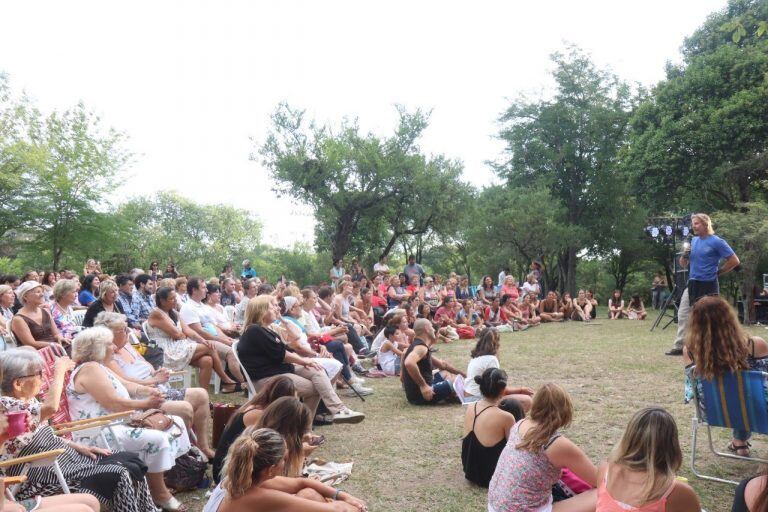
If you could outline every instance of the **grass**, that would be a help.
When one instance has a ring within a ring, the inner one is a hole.
[[[601,319],[591,325],[574,322],[544,325],[527,331],[503,335],[499,358],[512,384],[536,387],[548,381],[558,382],[570,392],[575,406],[574,423],[565,433],[598,464],[619,440],[630,417],[637,409],[649,405],[659,405],[668,409],[677,420],[685,463],[679,474],[688,478],[701,499],[702,507],[710,512],[731,510],[733,486],[701,481],[692,476],[689,467],[692,406],[683,404],[683,375],[680,357],[664,356],[674,337],[673,327],[649,332],[651,322],[615,321]],[[376,392],[363,403],[357,398],[343,399],[352,408],[366,413],[366,420],[358,425],[343,425],[318,428],[327,438],[327,443],[315,452],[317,457],[342,462],[355,461],[352,478],[341,487],[368,502],[371,511],[486,511],[486,492],[465,482],[460,460],[463,408],[457,404],[428,407],[417,407],[407,404],[398,379],[369,379]],[[756,471],[755,465],[705,457],[699,468],[738,480]],[[465,369],[473,341],[459,341],[448,345],[440,344],[437,356]],[[178,497],[194,511],[202,510],[205,500],[200,493],[184,493]],[[719,432],[715,444],[723,449],[730,439],[727,432]],[[752,443],[757,452],[765,453],[766,444],[759,442]],[[760,336],[763,328],[753,328],[752,333]]]

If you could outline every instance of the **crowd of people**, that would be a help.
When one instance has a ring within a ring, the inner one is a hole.
[[[13,495],[23,507],[35,502],[39,509],[84,511],[102,508],[130,512],[159,508],[171,511],[186,509],[171,493],[163,477],[182,455],[194,452],[211,461],[216,485],[205,508],[207,512],[250,510],[367,510],[366,503],[354,496],[301,475],[306,460],[325,439],[312,426],[363,422],[365,415],[347,406],[342,398],[370,396],[376,391],[366,385],[366,376],[399,376],[406,401],[419,407],[450,401],[466,404],[460,460],[468,481],[488,489],[488,510],[493,512],[559,510],[640,510],[697,511],[701,508],[694,490],[674,477],[682,462],[675,421],[662,407],[638,410],[608,460],[597,467],[577,445],[559,432],[573,421],[575,412],[567,391],[553,382],[535,389],[511,381],[499,362],[500,333],[524,330],[552,322],[590,322],[597,318],[598,302],[591,290],[579,290],[575,296],[540,289],[540,266],[535,262],[521,284],[505,268],[496,280],[486,275],[473,287],[465,275],[429,276],[412,256],[401,273],[394,273],[382,257],[370,275],[353,259],[350,272],[336,259],[325,284],[303,287],[283,278],[272,284],[259,277],[247,259],[239,276],[227,264],[220,275],[209,279],[180,275],[172,264],[161,274],[158,263],[115,276],[102,272],[98,261],[88,260],[80,277],[69,271],[25,274],[0,278],[0,336],[15,345],[0,353],[0,461],[62,447],[61,467],[71,494],[65,494],[52,467],[33,467]],[[713,297],[700,300],[692,309],[686,342],[685,373],[692,389],[703,379],[738,369],[760,368],[768,361],[768,343],[744,334],[725,300]],[[249,399],[233,413],[215,447],[210,439],[209,385],[216,379],[222,393],[250,393]],[[636,294],[626,303],[617,289],[608,298],[606,319],[645,319],[644,303]],[[470,363],[462,369],[434,355],[437,345],[461,339],[472,339]],[[740,489],[744,510],[759,510],[756,497],[768,487],[768,474],[745,481]],[[111,419],[127,410],[159,414],[163,429]],[[195,369],[198,387],[172,387],[171,376]],[[738,431],[729,448],[738,455],[749,454],[749,432]],[[59,431],[56,426],[81,419],[92,428]],[[24,427],[16,433],[12,416],[24,412]],[[3,470],[6,476],[18,475],[14,466]],[[92,427],[106,417],[106,427]]]

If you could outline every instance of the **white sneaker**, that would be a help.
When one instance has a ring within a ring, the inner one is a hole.
[[[367,396],[373,394],[374,390],[373,389],[354,384],[352,384],[352,389],[346,389],[344,392],[344,396],[354,397],[358,395]],[[357,393],[354,393],[356,389]]]
[[[353,411],[345,407],[343,410],[333,415],[334,423],[351,423],[353,424],[358,423],[364,420],[365,416],[363,413]]]
[[[354,375],[349,379],[349,383],[354,385],[355,384],[360,385],[365,383],[365,379],[362,378],[355,375]]]

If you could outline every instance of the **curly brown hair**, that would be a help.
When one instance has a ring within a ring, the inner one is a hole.
[[[718,296],[707,296],[698,300],[693,308],[688,323],[685,344],[696,366],[695,375],[707,379],[712,379],[730,372],[747,369],[748,344],[749,336],[741,327],[733,309],[725,300]]]

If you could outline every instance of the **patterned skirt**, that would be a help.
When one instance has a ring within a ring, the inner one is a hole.
[[[138,483],[132,480],[127,469],[122,466],[114,464],[97,465],[97,462],[79,453],[54,434],[52,428],[46,425],[38,428],[30,442],[16,456],[21,457],[55,449],[63,448],[67,451],[58,457],[58,462],[68,486],[73,493],[87,493],[96,497],[102,505],[115,512],[142,512],[154,510],[152,500],[146,482],[143,478]],[[15,495],[18,500],[28,499],[38,495],[43,496],[51,496],[63,492],[52,466],[30,468],[27,474],[28,478]],[[7,476],[20,475],[23,465],[9,467],[6,471]]]

